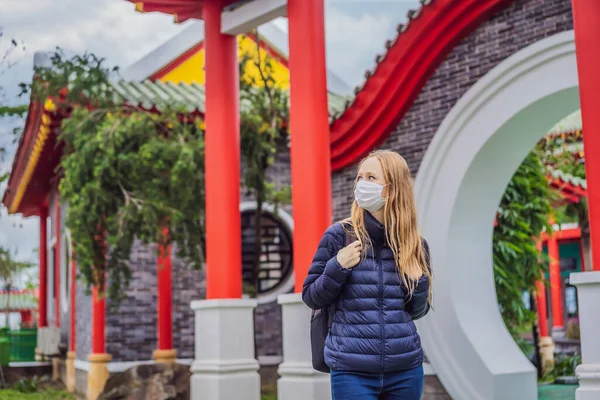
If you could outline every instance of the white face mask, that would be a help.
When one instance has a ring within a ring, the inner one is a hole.
[[[384,207],[386,200],[381,195],[384,186],[376,183],[360,180],[357,184],[355,190],[355,199],[360,207],[370,212],[375,212]]]

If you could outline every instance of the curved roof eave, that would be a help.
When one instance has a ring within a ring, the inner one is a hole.
[[[494,13],[515,0],[421,0],[421,8],[408,12],[408,21],[397,28],[398,35],[392,40],[386,42],[387,53],[376,56],[376,64],[372,71],[366,71],[364,85],[355,89],[355,98],[347,103],[345,109],[331,125],[331,146],[332,170],[335,171],[351,165],[383,143],[395,128],[400,120],[407,111],[431,75],[460,40],[469,34]]]

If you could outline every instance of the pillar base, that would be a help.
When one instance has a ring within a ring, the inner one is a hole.
[[[58,357],[52,357],[52,379],[53,381],[57,381],[60,379],[60,375],[59,371],[60,367],[60,361]]]
[[[541,362],[542,370],[545,372],[552,370],[554,367],[554,354],[555,346],[552,337],[548,336],[540,337],[540,344]]]
[[[88,371],[87,400],[95,400],[100,396],[109,377],[109,372],[106,365],[111,361],[111,355],[107,354],[91,354],[87,357],[90,363]]]
[[[176,362],[177,354],[177,350],[171,349],[158,349],[153,352],[153,356],[154,360],[158,363],[168,363],[166,364],[174,363]]]
[[[257,300],[243,299],[216,299],[195,301],[191,302],[191,307],[195,314],[195,359],[191,367],[192,374],[191,381],[191,400],[221,400],[225,399],[248,400],[260,400],[260,377],[258,373],[259,365],[254,356],[254,318],[253,311],[257,304]]]
[[[576,375],[579,380],[579,387],[576,391],[576,400],[595,400],[600,399],[600,364],[581,364],[576,369]]]
[[[43,361],[44,359],[44,358],[43,354],[41,354],[37,346],[35,349],[35,353],[34,360],[37,361]]]
[[[299,293],[279,295],[278,302],[282,307],[283,362],[279,367],[278,372],[280,376],[278,380],[278,398],[282,400],[302,400],[306,399],[321,400],[331,400],[330,376],[315,370],[312,366],[309,326],[311,311],[303,302]]]
[[[66,368],[66,385],[67,391],[71,392],[75,392],[76,377],[75,362],[75,352],[70,351],[67,353]]]

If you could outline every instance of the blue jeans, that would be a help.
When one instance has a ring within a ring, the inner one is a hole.
[[[381,374],[360,373],[356,372],[331,371],[332,400],[417,400],[421,399],[424,383],[424,375],[423,366],[418,367],[410,370]]]

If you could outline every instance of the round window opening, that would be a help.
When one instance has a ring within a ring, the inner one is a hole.
[[[255,257],[257,248],[256,237],[256,210],[244,210],[241,215],[242,223],[242,248],[243,280],[246,294],[255,294],[259,296],[275,292],[284,291],[284,285],[288,282],[293,271],[293,259],[292,236],[289,226],[276,215],[263,209],[261,221],[261,229],[262,235],[260,247],[260,261],[257,269],[253,268],[256,261]]]

